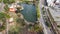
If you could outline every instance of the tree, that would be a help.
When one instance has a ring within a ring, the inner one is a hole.
[[[16,22],[22,26],[26,25],[25,24],[24,19],[17,18],[16,21]]]
[[[10,26],[9,33],[10,34],[14,34],[12,33],[18,34],[20,30],[20,26],[14,25],[12,26]]]
[[[1,0],[0,0],[1,3],[3,1]]]
[[[19,13],[17,14],[16,23],[21,25],[22,26],[26,25],[25,24],[25,21],[23,15]]]
[[[3,0],[3,4],[4,2],[5,4],[10,2],[7,1],[9,0]]]
[[[6,4],[10,4],[15,2],[15,0],[4,0],[2,1]]]
[[[9,9],[8,5],[6,4],[4,8],[6,13],[8,13]]]
[[[0,12],[0,19],[6,18],[10,18],[11,17],[7,14],[2,12]]]
[[[38,32],[38,31],[42,31],[42,27],[37,25],[34,25],[34,30]]]
[[[17,8],[16,13],[20,13],[20,11],[21,7],[19,6],[15,7]]]
[[[6,29],[6,18],[10,18],[10,16],[4,13],[0,12],[0,25],[2,22],[2,25],[0,27],[0,31],[2,31]]]
[[[31,25],[30,23],[29,27],[29,31],[34,32],[38,32],[42,33],[43,29],[42,31],[42,26],[38,26],[40,25],[38,24]]]
[[[10,4],[15,2],[15,0],[9,0],[9,2]]]

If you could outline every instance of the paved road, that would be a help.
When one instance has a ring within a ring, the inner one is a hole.
[[[43,27],[43,30],[44,34],[52,34],[50,30],[49,30],[45,24],[43,17],[42,10],[41,11],[42,6],[41,1],[42,3],[42,0],[38,1],[41,3],[39,5],[40,9],[41,12],[40,13],[41,18],[40,16],[40,21]]]

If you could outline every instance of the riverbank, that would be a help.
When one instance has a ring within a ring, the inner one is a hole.
[[[41,19],[40,18],[40,10],[38,5],[36,6],[37,16],[37,20]]]

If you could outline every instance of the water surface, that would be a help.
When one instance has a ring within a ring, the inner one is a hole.
[[[20,12],[23,14],[23,15],[25,19],[26,20],[30,22],[33,22],[37,21],[36,9],[37,8],[33,5],[31,4],[21,4],[24,8],[24,10]]]

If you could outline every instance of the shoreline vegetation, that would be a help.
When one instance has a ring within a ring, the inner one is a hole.
[[[9,7],[8,6],[9,4],[15,3],[15,1],[14,0],[11,0],[8,2],[8,0],[5,0],[3,2],[5,4],[6,7],[4,7],[4,9],[5,10],[4,13],[7,13],[2,15],[1,15],[1,19],[3,17],[3,18],[5,17],[6,18],[6,20],[8,20],[8,21],[6,21],[6,24],[8,22],[9,25],[9,27],[8,27],[8,32],[9,32],[9,34],[20,34],[21,32],[24,32],[24,30],[27,30],[28,31],[29,30],[29,32],[33,32],[34,33],[34,32],[37,32],[37,33],[43,33],[43,31],[42,31],[42,26],[40,26],[38,22],[37,23],[35,23],[32,25],[32,24],[27,24],[25,23],[24,18],[21,18],[21,13],[19,12],[20,10],[18,11],[18,13],[12,12],[12,13],[9,11]],[[36,8],[37,19],[39,20],[40,19],[40,10],[39,10],[39,6],[38,5],[35,6]],[[12,19],[13,20],[11,23],[10,22],[8,22],[10,18],[14,18]],[[25,1],[26,2],[26,4],[30,4],[30,2],[27,1]],[[21,2],[24,3],[24,1]],[[32,1],[32,4],[34,5]],[[22,17],[25,17],[22,15]],[[19,7],[18,9],[20,9]],[[7,27],[7,26],[4,26]],[[0,0],[1,1],[1,0]],[[10,27],[11,26],[11,27]],[[5,29],[4,30],[5,30]],[[22,30],[22,31],[21,31]]]

